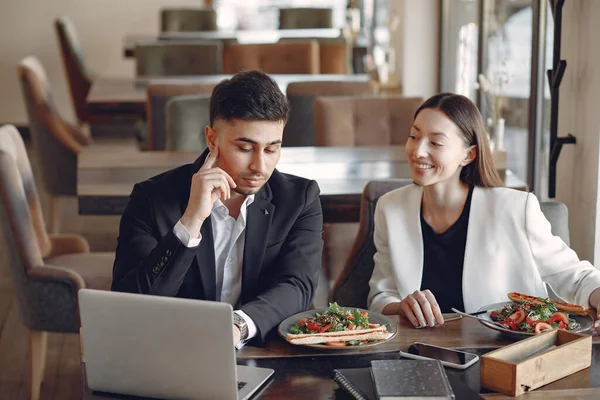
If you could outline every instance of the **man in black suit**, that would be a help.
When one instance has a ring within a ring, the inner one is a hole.
[[[286,317],[308,309],[312,301],[321,264],[322,242],[322,213],[317,182],[281,173],[275,169],[280,157],[283,130],[289,114],[289,103],[275,82],[261,71],[247,71],[220,82],[213,91],[210,106],[210,125],[204,129],[208,149],[193,163],[171,170],[135,185],[121,221],[111,290],[128,292],[229,302],[234,308],[234,339],[238,348],[253,337],[258,344],[263,344],[267,333]]]

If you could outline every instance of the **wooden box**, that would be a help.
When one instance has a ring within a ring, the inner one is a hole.
[[[511,396],[517,396],[545,385],[581,370],[590,367],[592,352],[592,336],[574,333],[563,330],[553,330],[515,343],[490,352],[481,357],[480,374],[480,386]]]

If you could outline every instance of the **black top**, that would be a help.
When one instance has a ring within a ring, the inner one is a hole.
[[[451,307],[464,310],[462,287],[462,281],[464,258],[473,186],[471,187],[468,194],[463,210],[457,221],[443,233],[437,234],[425,221],[421,206],[421,224],[424,253],[423,273],[421,286],[421,290],[429,289],[435,297],[442,312],[452,312]]]

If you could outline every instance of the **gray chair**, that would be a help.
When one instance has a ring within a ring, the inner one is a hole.
[[[47,344],[47,332],[78,332],[80,326],[78,316],[77,291],[85,287],[110,290],[114,253],[90,253],[88,244],[83,237],[76,235],[49,235],[46,230],[38,193],[23,140],[14,126],[7,125],[0,128],[0,223],[2,227],[2,251],[4,260],[8,263],[21,320],[29,332],[30,382],[30,398],[38,400],[40,393],[40,387],[44,374]]]
[[[551,225],[551,230],[554,235],[560,237],[569,247],[570,243],[570,237],[568,219],[568,210],[565,204],[557,201],[550,200],[546,201],[540,202],[540,206],[542,211],[550,223]],[[548,284],[547,286],[548,293],[550,298],[556,300],[563,301],[560,298]]]
[[[361,199],[359,230],[343,270],[337,279],[330,294],[330,300],[347,307],[354,307],[367,308],[367,301],[369,290],[369,281],[373,271],[374,265],[373,257],[376,251],[373,240],[374,224],[374,212],[378,199],[384,194],[395,189],[412,184],[412,179],[397,179],[393,180],[372,181],[367,184],[363,192]]]
[[[185,41],[165,40],[161,41],[141,41],[136,43],[135,51],[136,63],[136,75],[141,76],[170,76],[193,75],[217,75],[222,73],[223,44],[217,41],[213,42],[189,40]]]
[[[279,29],[308,29],[329,28],[333,28],[333,10],[330,8],[280,8],[279,13]]]
[[[210,125],[209,115],[211,94],[205,94],[203,95],[177,96],[172,98],[167,102],[166,109],[166,150],[171,151],[194,152],[202,152],[207,146],[204,133],[206,126]]]
[[[202,31],[213,31],[217,30],[217,15],[215,9],[201,8],[166,8],[161,10],[161,32],[168,32]]]
[[[330,294],[330,301],[335,301],[345,306],[367,308],[367,301],[369,290],[369,281],[373,272],[374,264],[373,257],[376,251],[373,240],[374,226],[374,213],[377,200],[384,194],[395,189],[413,183],[410,179],[400,180],[372,181],[366,186],[362,196],[361,203],[359,232],[353,246],[344,269],[337,280]],[[551,224],[553,234],[558,236],[569,245],[568,214],[567,207],[562,203],[554,201],[541,202],[542,211]],[[550,296],[556,298],[553,292],[548,287]]]
[[[44,69],[38,59],[34,57],[27,57],[21,61],[18,67],[18,74],[21,84],[29,121],[29,125],[33,143],[41,167],[41,177],[45,188],[51,199],[50,223],[51,232],[55,233],[59,232],[60,196],[76,196],[77,170],[77,155],[92,142],[89,132],[69,123],[59,115],[53,100],[48,79]]]
[[[155,83],[147,86],[146,95],[147,137],[145,145],[145,149],[150,150],[165,150],[167,145],[166,118],[166,105],[169,100],[176,96],[206,94],[211,94],[215,84],[188,84],[166,83]]]
[[[541,210],[550,223],[552,234],[559,237],[569,246],[570,244],[570,236],[568,220],[568,211],[567,207],[564,203],[551,200],[540,202]]]
[[[284,129],[284,146],[316,146],[315,129],[315,124],[313,108],[313,102],[317,96],[341,96],[367,94],[374,92],[374,86],[369,82],[320,81],[322,82],[307,81],[303,82],[293,82],[287,85],[286,94],[291,107],[289,119]]]

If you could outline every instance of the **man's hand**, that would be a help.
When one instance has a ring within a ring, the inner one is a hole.
[[[220,168],[214,166],[218,157],[218,149],[216,146],[206,159],[203,165],[198,172],[193,175],[192,180],[189,199],[187,207],[180,221],[185,227],[194,237],[198,237],[202,224],[206,218],[210,215],[214,202],[219,198],[224,201],[230,198],[230,189],[237,187],[231,176]]]
[[[241,339],[241,333],[239,328],[235,325],[233,325],[233,342],[235,347],[239,342]]]

